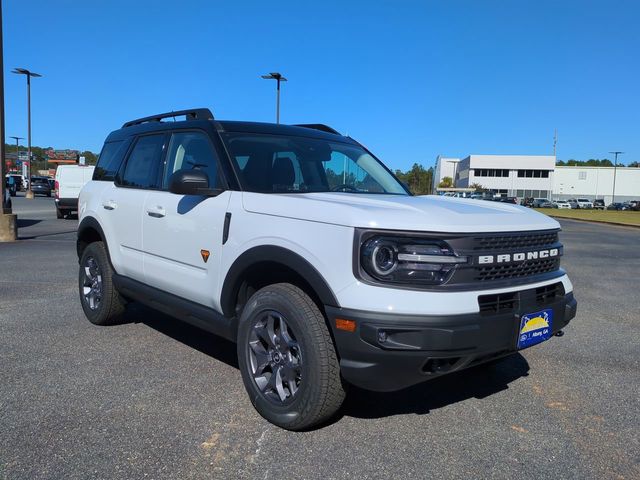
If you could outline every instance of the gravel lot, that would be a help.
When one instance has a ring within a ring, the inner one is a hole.
[[[235,357],[234,345],[142,307],[130,308],[130,323],[112,327],[94,327],[84,318],[76,292],[77,261],[75,253],[76,219],[56,220],[52,198],[14,199],[14,209],[19,215],[21,242],[0,245],[0,356],[0,479],[64,479],[345,478],[426,478],[457,479],[486,478],[640,479],[640,313],[638,273],[640,269],[640,229],[563,221],[564,265],[571,275],[579,304],[577,316],[565,331],[566,335],[511,357],[490,368],[477,368],[394,393],[382,394],[353,390],[336,421],[318,430],[294,434],[269,425],[253,409],[244,392]]]

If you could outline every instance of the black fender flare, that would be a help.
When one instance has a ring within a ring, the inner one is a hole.
[[[77,234],[76,247],[78,258],[80,258],[82,254],[83,239],[85,238],[85,233],[89,230],[95,230],[99,235],[101,240],[104,244],[107,250],[107,254],[109,254],[108,247],[104,233],[103,229],[99,223],[94,217],[89,216],[84,218],[80,223],[77,230]]]
[[[245,271],[255,264],[265,262],[272,262],[284,265],[303,278],[314,291],[322,303],[329,306],[340,307],[338,301],[329,285],[317,269],[302,256],[288,249],[273,245],[263,245],[248,249],[236,259],[226,274],[224,281],[220,301],[223,313],[228,316],[234,315],[236,297],[242,281],[242,276]]]

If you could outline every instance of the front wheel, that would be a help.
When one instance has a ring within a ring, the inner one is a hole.
[[[291,284],[281,283],[264,287],[252,296],[244,309],[239,322],[237,349],[240,369],[245,387],[256,410],[269,422],[289,430],[302,430],[326,421],[338,410],[344,400],[345,394],[340,375],[340,367],[332,340],[324,318],[317,306],[302,290]]]

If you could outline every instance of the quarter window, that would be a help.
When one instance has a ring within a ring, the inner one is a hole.
[[[201,132],[180,132],[172,134],[166,159],[164,173],[163,188],[168,188],[170,178],[172,174],[181,169],[196,169],[204,171],[208,175],[210,188],[215,188],[221,185],[217,159],[215,153],[207,135]]]
[[[164,134],[157,134],[155,135],[149,135],[138,138],[130,154],[125,167],[120,184],[124,186],[138,188],[153,189],[158,188],[157,174],[164,142]]]
[[[99,157],[93,176],[93,180],[113,181],[122,161],[122,158],[126,149],[122,148],[125,142],[121,141],[117,141],[113,142],[105,143]]]

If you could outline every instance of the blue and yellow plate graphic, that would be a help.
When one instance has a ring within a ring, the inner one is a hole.
[[[546,309],[541,311],[524,315],[521,318],[517,349],[523,349],[542,342],[550,338],[552,330],[553,309]]]

